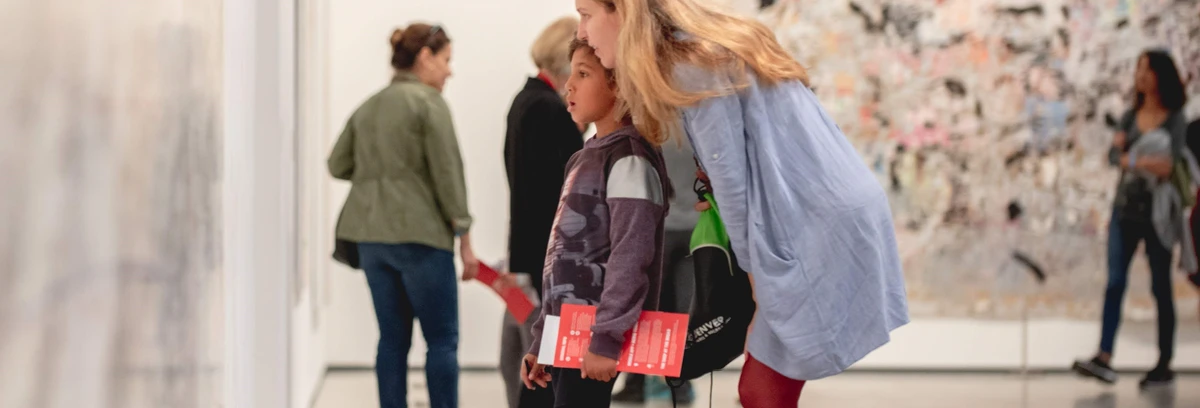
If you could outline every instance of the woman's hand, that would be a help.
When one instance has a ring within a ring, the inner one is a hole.
[[[711,190],[711,186],[710,181],[707,175],[703,170],[698,168],[696,172],[696,176],[705,186]],[[698,212],[702,212],[706,211],[711,208],[711,204],[706,201],[700,201],[695,204],[694,209]]]
[[[612,359],[597,355],[589,351],[582,360],[581,373],[581,377],[585,379],[591,379],[604,382],[612,381],[617,375],[617,361]]]
[[[1120,166],[1128,170],[1141,170],[1154,175],[1162,179],[1169,177],[1173,169],[1173,163],[1170,157],[1158,156],[1138,156],[1130,166],[1131,162],[1129,154],[1123,154],[1120,160]]]
[[[463,270],[462,280],[467,281],[475,279],[478,275],[479,265],[479,261],[474,252],[470,242],[470,233],[460,236],[460,254]]]
[[[521,378],[527,389],[534,390],[534,383],[543,388],[548,388],[548,384],[551,380],[551,376],[545,370],[545,366],[537,363],[537,357],[531,354],[527,354],[524,358],[520,369]]]

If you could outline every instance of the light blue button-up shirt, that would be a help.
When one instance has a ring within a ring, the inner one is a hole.
[[[709,98],[694,106],[682,109],[683,127],[709,177],[739,265],[753,276],[758,307],[757,321],[748,339],[749,353],[767,366],[792,379],[813,380],[837,374],[889,341],[891,331],[909,322],[905,287],[890,209],[884,190],[835,123],[827,115],[812,90],[797,80],[770,85],[759,82],[752,72],[747,74],[750,85],[727,95]],[[673,72],[677,84],[689,91],[732,90],[741,77],[680,63]]]

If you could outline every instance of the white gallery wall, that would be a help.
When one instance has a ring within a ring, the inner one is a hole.
[[[224,110],[222,0],[135,0],[123,2],[53,0],[0,2],[0,24],[7,32],[0,40],[0,205],[0,407],[168,407],[191,408],[223,406],[230,389],[226,367],[230,366],[227,319],[223,312],[228,292],[222,216],[226,213],[229,182],[223,175],[222,120]]]
[[[324,192],[318,205],[319,235],[305,237],[320,242],[317,253],[327,272],[315,282],[322,306],[321,322],[327,363],[334,367],[372,367],[378,333],[365,278],[328,260],[334,222],[349,186],[324,174],[324,158],[348,117],[363,99],[387,84],[390,77],[388,37],[392,30],[414,20],[442,24],[454,40],[453,75],[444,91],[454,116],[464,156],[471,209],[477,221],[473,233],[477,254],[486,261],[498,261],[506,249],[508,198],[502,155],[505,116],[512,98],[534,68],[528,58],[528,47],[540,30],[555,18],[573,13],[572,0],[516,0],[499,2],[459,0],[423,1],[342,0],[328,10],[328,39],[324,121],[321,133],[310,137],[326,150],[304,158],[302,165],[320,169],[320,174],[306,176]],[[897,369],[1018,369],[1025,349],[1032,368],[1063,369],[1075,358],[1093,354],[1099,337],[1099,322],[1052,319],[1034,320],[1025,330],[1019,321],[921,318],[896,332],[892,343],[867,358],[859,367]],[[498,358],[501,303],[479,283],[465,283],[460,290],[461,326],[460,360],[464,367],[493,368]],[[1149,367],[1157,356],[1152,324],[1127,323],[1119,340],[1116,364],[1126,368]],[[1178,368],[1200,368],[1200,330],[1195,321],[1180,321],[1176,360]],[[416,366],[424,360],[424,346],[418,337],[409,360]],[[754,10],[743,1],[725,1],[739,11]],[[1153,316],[1130,316],[1136,320],[1150,322]],[[1194,308],[1195,304],[1179,304],[1180,308]]]

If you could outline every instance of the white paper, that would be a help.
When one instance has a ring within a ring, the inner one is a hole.
[[[560,317],[558,316],[546,315],[543,324],[542,340],[539,350],[538,364],[552,366],[554,361],[554,357],[557,350],[557,342],[559,329]]]

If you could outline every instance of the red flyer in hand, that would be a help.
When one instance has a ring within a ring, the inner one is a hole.
[[[616,369],[621,372],[670,377],[678,377],[681,370],[689,316],[682,314],[646,311],[642,313],[636,325],[627,335]],[[561,368],[581,368],[581,358],[587,353],[591,337],[591,328],[595,319],[596,307],[564,304],[561,311],[553,366]]]
[[[497,292],[505,302],[508,310],[520,325],[524,323],[535,308],[534,304],[530,300],[522,290],[518,287],[512,287]],[[479,271],[476,279],[496,291],[495,284],[500,279],[500,274],[489,266],[481,262],[479,266]]]

